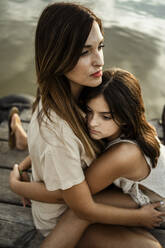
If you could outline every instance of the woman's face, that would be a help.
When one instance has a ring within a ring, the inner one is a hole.
[[[64,75],[70,80],[71,88],[73,90],[78,87],[83,86],[95,87],[99,85],[101,83],[102,79],[102,68],[104,64],[104,60],[102,48],[103,48],[103,37],[98,24],[96,21],[94,21],[90,32],[82,52],[82,54],[79,59],[75,67],[69,72]]]
[[[87,116],[87,121],[89,133],[92,138],[96,140],[99,140],[104,138],[108,138],[108,140],[113,140],[120,136],[121,130],[120,128],[112,118],[111,115],[110,110],[103,96],[104,95],[100,95],[95,98],[91,100],[87,103],[87,113],[86,118]]]

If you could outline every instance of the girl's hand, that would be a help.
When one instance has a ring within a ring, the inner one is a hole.
[[[163,216],[165,216],[165,212],[161,212],[155,209],[157,208],[161,206],[162,206],[160,202],[155,202],[157,203],[148,204],[144,206],[139,209],[140,213],[140,217],[137,216],[138,219],[139,217],[139,226],[143,226],[147,228],[152,228],[160,226],[160,225],[163,221]]]

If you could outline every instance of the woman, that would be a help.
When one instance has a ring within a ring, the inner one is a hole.
[[[51,190],[51,201],[56,201],[56,204],[48,204],[40,202],[32,201],[32,209],[34,221],[37,228],[46,236],[54,227],[66,209],[66,204],[57,204],[58,201],[64,200],[69,207],[79,216],[85,220],[79,219],[82,228],[78,232],[73,240],[72,231],[76,232],[76,224],[67,234],[70,241],[68,247],[74,247],[75,243],[79,240],[85,228],[91,223],[115,224],[133,226],[151,226],[156,225],[160,220],[161,214],[153,208],[159,205],[150,206],[139,209],[134,209],[120,208],[107,205],[110,194],[101,196],[98,200],[106,204],[102,204],[94,201],[91,195],[90,189],[85,179],[83,170],[87,168],[92,160],[100,150],[99,146],[94,143],[87,134],[87,130],[82,113],[77,104],[77,100],[84,86],[95,87],[101,83],[102,77],[103,55],[102,51],[103,43],[102,29],[100,20],[88,9],[74,4],[58,3],[49,6],[44,10],[39,20],[36,32],[36,38],[35,42],[36,52],[36,66],[38,86],[38,91],[28,135],[28,141],[31,160],[32,158],[32,175],[34,183],[28,183],[20,182],[11,176],[11,186],[13,190],[20,194],[23,188],[22,195],[26,196],[26,185],[36,185],[38,181],[43,181],[50,192]],[[142,248],[146,244],[152,247],[160,247],[159,243],[148,233],[144,230],[143,234],[135,230],[133,232],[123,227],[116,227],[104,225],[92,225],[88,230],[82,241],[78,244],[83,246],[87,241],[91,248],[97,246],[103,247],[103,241],[107,247],[113,247],[120,242],[127,247],[136,247],[135,238],[140,240]],[[125,202],[127,202],[127,207],[132,208],[136,206],[127,196],[122,195],[124,199],[123,203],[119,203],[119,206],[126,207]],[[36,200],[36,195],[39,197],[32,187],[30,198]],[[93,235],[97,235],[97,241],[93,240]],[[121,237],[125,237],[125,241],[121,240]],[[43,191],[39,196],[43,197]],[[118,200],[116,204],[118,207]],[[116,234],[114,237],[114,230]]]

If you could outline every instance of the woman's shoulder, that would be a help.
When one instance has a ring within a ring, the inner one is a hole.
[[[39,104],[32,116],[31,122],[30,126],[31,130],[38,130],[42,137],[49,143],[53,144],[58,142],[58,145],[60,141],[64,143],[65,141],[70,142],[68,141],[72,142],[75,138],[76,141],[78,139],[70,126],[67,122],[67,121],[60,117],[55,111],[51,110],[49,114],[49,116],[50,118],[43,113],[42,112],[42,106],[40,102]],[[41,118],[38,119],[38,116],[40,112],[41,114]]]
[[[82,145],[80,141],[72,129],[67,121],[62,118],[57,114],[53,111],[52,110],[50,117],[51,119],[47,118],[49,117],[44,116],[43,122],[41,127],[41,131],[47,138],[47,140],[55,145],[59,145],[64,146],[62,145],[69,146],[77,146],[82,147]],[[53,138],[54,136],[54,140]]]

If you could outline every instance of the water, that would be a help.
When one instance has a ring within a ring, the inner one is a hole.
[[[160,118],[163,105],[165,104],[165,42],[165,4],[164,0],[90,0],[79,0],[78,2],[84,4],[92,9],[103,21],[105,33],[105,68],[112,66],[116,66],[121,67],[130,71],[136,75],[140,81],[143,93],[147,116],[149,119],[154,118]],[[44,7],[52,1],[48,0],[0,0],[0,76],[0,97],[10,94],[17,93],[25,93],[35,95],[35,81],[34,58],[34,36],[36,24],[39,16]]]

